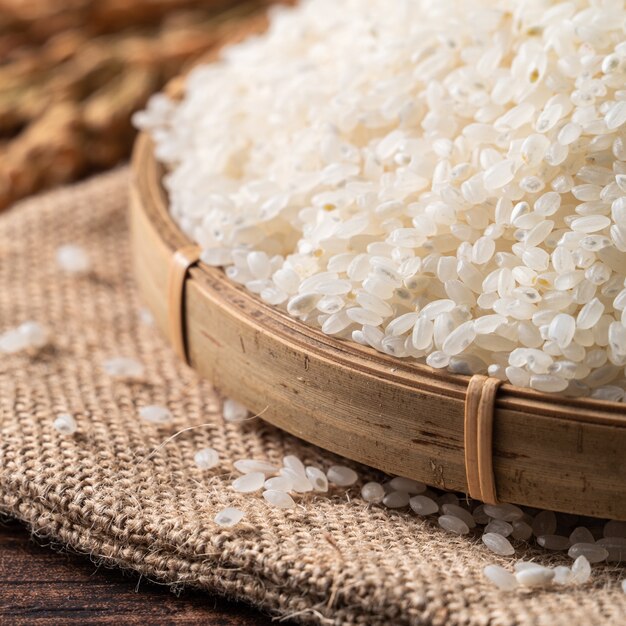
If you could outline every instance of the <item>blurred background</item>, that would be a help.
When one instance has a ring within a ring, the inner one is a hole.
[[[265,11],[275,0],[0,0],[0,211],[19,199],[40,191],[113,166],[129,157],[135,134],[130,122],[132,113],[143,107],[149,96],[200,59],[214,57],[222,46],[263,28]]]

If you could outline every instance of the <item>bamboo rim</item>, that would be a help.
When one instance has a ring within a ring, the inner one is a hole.
[[[422,363],[393,358],[367,347],[326,335],[319,330],[299,323],[286,313],[264,302],[233,282],[233,287],[268,316],[305,334],[307,344],[312,337],[321,345],[330,348],[349,358],[351,363],[366,371],[373,357],[397,370],[398,379],[402,379],[402,372],[410,371],[432,381],[431,386],[426,382],[426,388],[430,388],[450,397],[464,398],[471,376],[450,374],[446,371],[436,370]],[[528,413],[534,413],[579,422],[603,424],[626,427],[626,404],[589,398],[573,398],[547,394],[503,383],[500,388],[496,402],[497,406],[523,410]],[[150,164],[145,181],[152,183],[141,185],[140,192],[148,195],[158,210],[159,223],[155,224],[163,236],[163,240],[173,255],[180,249],[190,245],[190,241],[169,216],[167,194],[161,183],[163,169],[152,156],[152,140],[144,133],[140,133],[133,158],[136,170],[139,163]],[[222,280],[224,276],[223,270],[200,263],[194,269],[194,275],[205,275],[213,280]]]

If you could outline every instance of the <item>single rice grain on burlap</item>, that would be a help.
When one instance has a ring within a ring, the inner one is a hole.
[[[257,419],[244,424],[225,424],[220,413],[220,399],[215,390],[179,361],[155,328],[142,321],[131,269],[126,217],[128,173],[123,169],[20,204],[0,217],[0,332],[30,318],[48,324],[52,331],[52,345],[37,356],[19,355],[0,358],[0,511],[27,522],[35,532],[65,543],[68,547],[167,583],[191,585],[239,599],[303,623],[336,624],[540,625],[626,624],[626,596],[619,587],[624,570],[606,565],[594,567],[592,583],[581,587],[533,592],[502,593],[483,578],[482,567],[495,561],[512,568],[512,561],[489,554],[476,537],[456,537],[406,511],[392,511],[363,503],[356,487],[302,497],[294,511],[269,508],[259,495],[236,494],[230,486],[233,460],[250,456],[279,464],[284,454],[297,454],[308,463],[326,468],[338,458],[287,435]],[[56,269],[55,249],[68,242],[84,245],[93,259],[93,273],[84,277],[69,276]],[[139,359],[147,369],[143,383],[116,382],[102,371],[105,359],[122,355]],[[172,426],[156,426],[139,420],[138,407],[148,404],[166,404],[175,416]],[[233,529],[220,528],[213,521],[216,512],[229,505],[245,510],[245,520]],[[209,445],[219,450],[221,461],[217,469],[203,472],[194,465],[194,452]],[[54,430],[53,419],[63,411],[77,416],[78,434],[65,437]],[[161,445],[172,433],[200,424],[165,444]],[[363,478],[382,478],[374,472],[357,467]],[[541,560],[543,553],[530,551],[524,556]]]

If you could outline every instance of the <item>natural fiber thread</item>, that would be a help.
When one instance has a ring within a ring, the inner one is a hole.
[[[232,461],[238,458],[260,458],[279,465],[286,454],[296,454],[307,464],[325,468],[346,461],[299,440],[257,419],[242,425],[223,422],[220,399],[212,387],[180,362],[156,328],[140,321],[141,304],[132,278],[126,221],[128,173],[123,170],[26,202],[0,217],[0,325],[6,329],[28,319],[45,321],[52,331],[53,346],[34,358],[19,354],[0,358],[0,512],[25,521],[35,534],[89,555],[96,562],[130,569],[167,584],[192,586],[250,603],[296,623],[337,626],[624,626],[626,596],[619,586],[624,570],[611,564],[594,566],[592,581],[588,585],[528,593],[503,593],[483,577],[482,567],[495,561],[510,568],[513,562],[490,554],[473,535],[453,536],[438,527],[436,521],[415,516],[409,511],[391,511],[364,503],[356,487],[327,494],[304,494],[291,512],[268,508],[259,496],[238,494],[230,488]],[[92,276],[76,278],[57,271],[53,263],[56,247],[72,241],[88,249],[95,269]],[[145,381],[128,383],[112,380],[102,369],[102,361],[116,355],[136,356],[146,367]],[[156,427],[137,419],[138,406],[164,404],[174,414],[171,426]],[[214,525],[214,514],[229,505],[245,510],[244,525],[227,529]],[[551,565],[572,563],[566,556],[519,547],[515,557]],[[215,471],[201,471],[193,461],[196,450],[209,446],[219,451],[220,465]],[[63,438],[52,426],[55,415],[68,410],[77,418],[78,434]],[[352,464],[364,481],[385,479],[380,473]],[[181,429],[199,425],[192,429],[161,445]],[[241,385],[255,385],[257,381],[242,380]]]
[[[473,375],[468,385],[465,404],[464,427],[465,466],[467,479],[468,493],[471,497],[486,503],[493,504],[498,502],[497,498],[493,465],[493,451],[492,440],[495,397],[501,380],[483,375]]]
[[[185,284],[189,268],[199,261],[200,249],[197,245],[190,245],[177,250],[172,256],[169,268],[168,281],[168,321],[170,338],[174,351],[185,363],[189,364],[186,340],[185,307]]]

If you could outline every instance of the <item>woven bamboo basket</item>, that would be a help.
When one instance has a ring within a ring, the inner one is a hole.
[[[316,445],[388,473],[410,477],[436,487],[462,492],[487,502],[503,501],[571,513],[626,520],[626,405],[617,403],[553,396],[505,384],[499,385],[492,379],[447,374],[421,364],[387,356],[357,344],[332,338],[295,320],[227,279],[223,271],[197,262],[197,250],[169,217],[166,193],[161,183],[163,170],[154,158],[151,140],[144,134],[139,137],[133,155],[131,201],[132,241],[135,273],[144,301],[183,359],[225,394],[241,402],[270,423]]]

